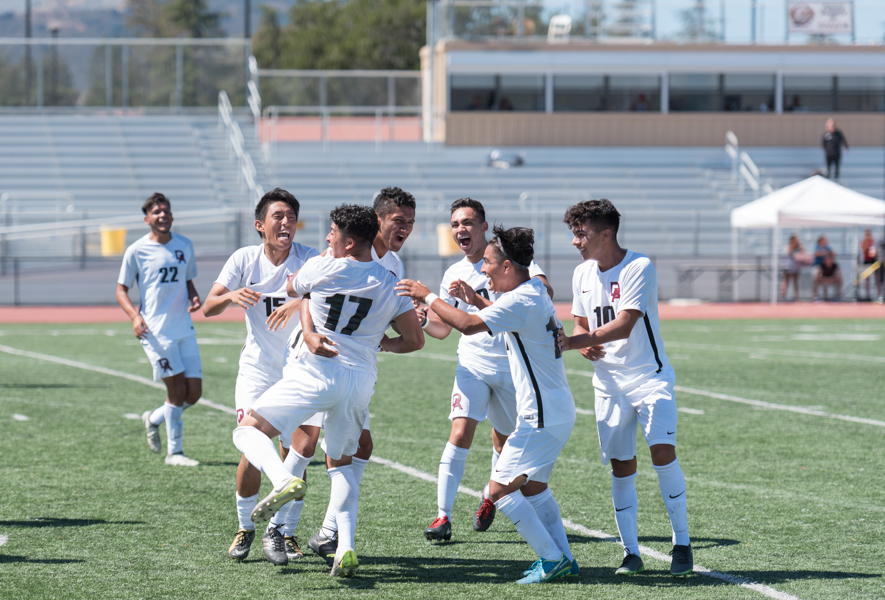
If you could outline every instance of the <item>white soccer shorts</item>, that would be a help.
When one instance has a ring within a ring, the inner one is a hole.
[[[677,408],[674,394],[675,374],[671,367],[665,371],[654,375],[626,393],[615,395],[609,395],[600,390],[595,390],[595,408],[602,463],[607,465],[611,459],[626,461],[636,456],[637,446],[637,426],[641,425],[643,434],[648,446],[659,444],[676,445],[677,419]]]
[[[451,398],[451,410],[449,420],[461,417],[470,418],[480,422],[488,419],[495,430],[504,435],[509,435],[516,427],[517,414],[514,384],[509,370],[493,371],[466,367],[459,362],[456,369],[456,375]]]
[[[153,368],[153,376],[155,382],[184,372],[186,378],[202,378],[202,371],[200,354],[195,335],[165,343],[161,343],[152,333],[148,333],[141,341],[144,350]]]
[[[251,409],[264,418],[286,438],[291,438],[292,432],[318,412],[326,412],[324,422],[325,434],[322,445],[325,454],[333,460],[339,460],[342,456],[355,454],[373,393],[376,377],[370,372],[348,368],[333,362],[307,359],[286,367],[283,380],[273,386],[257,400]]]
[[[574,426],[574,422],[540,428],[533,427],[526,422],[520,419],[505,443],[491,478],[494,481],[506,486],[521,475],[526,475],[528,480],[547,483],[550,479],[556,460],[567,443]]]

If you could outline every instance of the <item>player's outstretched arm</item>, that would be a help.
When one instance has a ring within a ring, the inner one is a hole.
[[[619,311],[615,319],[591,332],[570,336],[560,335],[558,339],[562,351],[577,349],[588,348],[610,342],[628,338],[635,324],[643,316],[640,311],[632,309]]]
[[[129,287],[118,283],[116,291],[116,299],[118,303],[133,323],[133,331],[135,336],[139,339],[144,339],[149,331],[143,318],[136,307],[132,303],[128,295]]]
[[[242,288],[232,291],[220,283],[215,283],[211,289],[203,305],[203,314],[208,317],[215,316],[222,313],[231,303],[236,304],[247,310],[256,304],[261,300],[261,294],[248,288]]]
[[[599,360],[605,356],[604,346],[600,344],[580,349],[580,353],[589,360],[594,361]],[[575,316],[573,334],[573,336],[589,333],[589,326],[587,317],[581,316]]]
[[[383,351],[395,353],[407,353],[416,351],[423,348],[425,340],[423,331],[420,325],[420,321],[414,309],[411,309],[395,318],[393,322],[400,334],[398,337],[392,338],[384,337],[381,341],[381,347]]]
[[[287,324],[299,310],[302,302],[302,298],[293,298],[277,308],[273,311],[266,321],[269,331],[274,331],[285,328]]]
[[[419,319],[426,334],[436,339],[445,339],[451,332],[453,328],[434,316],[431,316],[429,307],[423,306],[422,308],[416,309]]]
[[[420,282],[404,279],[397,284],[398,295],[411,297],[415,301],[426,303],[437,315],[443,322],[465,334],[470,335],[481,332],[490,332],[489,328],[478,315],[472,315],[451,306],[430,292],[429,288]]]
[[[191,304],[188,309],[188,313],[192,313],[200,309],[201,305],[201,301],[198,293],[192,280],[188,280],[187,283],[188,297],[191,302]]]

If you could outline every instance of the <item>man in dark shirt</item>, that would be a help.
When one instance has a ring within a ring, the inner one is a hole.
[[[828,300],[828,291],[830,286],[835,287],[835,301],[839,300],[843,281],[840,269],[834,258],[834,254],[830,253],[825,258],[813,280],[813,291],[814,301],[819,301],[819,288],[823,286],[824,300]]]
[[[826,131],[822,139],[822,143],[825,153],[827,168],[827,178],[832,178],[833,172],[832,166],[835,166],[835,179],[839,180],[839,173],[841,157],[841,148],[844,144],[847,152],[849,148],[847,141],[841,131],[836,129],[834,120],[832,118],[827,120],[826,125]]]

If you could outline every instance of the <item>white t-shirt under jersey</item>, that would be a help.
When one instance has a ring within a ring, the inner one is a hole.
[[[317,250],[292,242],[287,260],[275,267],[266,256],[263,244],[241,248],[227,260],[216,281],[230,290],[246,287],[261,294],[261,300],[253,307],[245,311],[247,331],[246,343],[240,356],[240,372],[249,371],[258,374],[275,374],[277,379],[281,377],[287,340],[291,329],[299,324],[298,312],[290,321],[287,328],[269,332],[266,320],[275,309],[289,301],[286,288],[289,276],[297,272],[309,258],[318,255]]]
[[[373,246],[371,252],[373,259],[384,267],[396,277],[398,281],[403,279],[405,276],[404,264],[402,260],[396,252],[388,250],[383,257],[379,257]]]
[[[503,335],[490,336],[485,333],[470,335],[461,335],[457,352],[461,364],[497,371],[507,369],[507,353]],[[450,295],[448,290],[451,283],[457,280],[461,280],[468,284],[477,293],[494,303],[499,296],[488,289],[489,280],[481,271],[485,259],[474,263],[465,258],[449,267],[444,274],[441,282],[439,296],[445,302],[470,314],[478,313],[479,309]],[[533,260],[528,271],[532,277],[545,274]]]
[[[186,283],[198,276],[192,242],[187,238],[172,232],[171,240],[165,244],[153,241],[146,234],[126,249],[117,283],[130,288],[138,282],[140,301],[139,310],[147,325],[149,331],[163,344],[195,335],[192,319],[188,310],[190,306]]]
[[[300,295],[310,294],[310,312],[316,331],[334,341],[339,356],[328,358],[313,355],[304,347],[300,348],[298,357],[310,360],[333,361],[376,374],[377,351],[381,340],[392,320],[413,308],[411,298],[398,296],[394,288],[398,279],[377,261],[362,262],[349,258],[336,259],[330,256],[309,259],[293,280],[293,290]]]
[[[515,385],[518,419],[524,421],[534,428],[574,423],[575,411],[574,401],[567,379],[563,359],[556,342],[556,335],[561,325],[557,318],[554,306],[542,281],[533,278],[511,291],[502,294],[493,305],[484,309],[478,313],[493,335],[504,333],[511,374]]]
[[[630,309],[639,311],[644,315],[634,326],[628,338],[604,344],[606,356],[593,363],[595,368],[594,386],[603,391],[614,393],[630,390],[655,373],[667,369],[669,365],[660,333],[658,310],[658,283],[655,268],[647,256],[629,250],[619,265],[600,273],[597,261],[587,260],[576,268],[573,277],[573,315],[587,318],[590,332],[615,318],[620,311]]]

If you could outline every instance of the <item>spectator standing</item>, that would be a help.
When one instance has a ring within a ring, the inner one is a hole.
[[[877,262],[878,256],[877,246],[873,237],[870,229],[866,229],[860,244],[862,268],[864,270],[873,264]],[[870,281],[871,277],[875,277],[877,292],[877,298],[882,297],[881,267],[878,272],[865,280],[867,298],[871,300],[872,298],[870,291]]]
[[[839,180],[840,176],[841,148],[843,145],[848,152],[849,146],[844,136],[841,131],[836,129],[834,120],[831,118],[826,121],[826,131],[822,139],[822,144],[824,149],[827,167],[827,178]]]
[[[785,252],[786,258],[784,277],[781,288],[781,295],[785,301],[790,281],[793,283],[794,295],[794,300],[799,300],[799,290],[798,285],[801,268],[808,265],[806,253],[797,235],[792,235],[790,239]]]
[[[815,275],[813,282],[813,289],[814,301],[819,301],[819,288],[823,287],[823,294],[825,302],[829,300],[828,293],[829,286],[835,286],[835,294],[834,301],[838,301],[840,297],[843,280],[839,266],[835,261],[834,253],[829,253],[825,258],[819,270]]]

